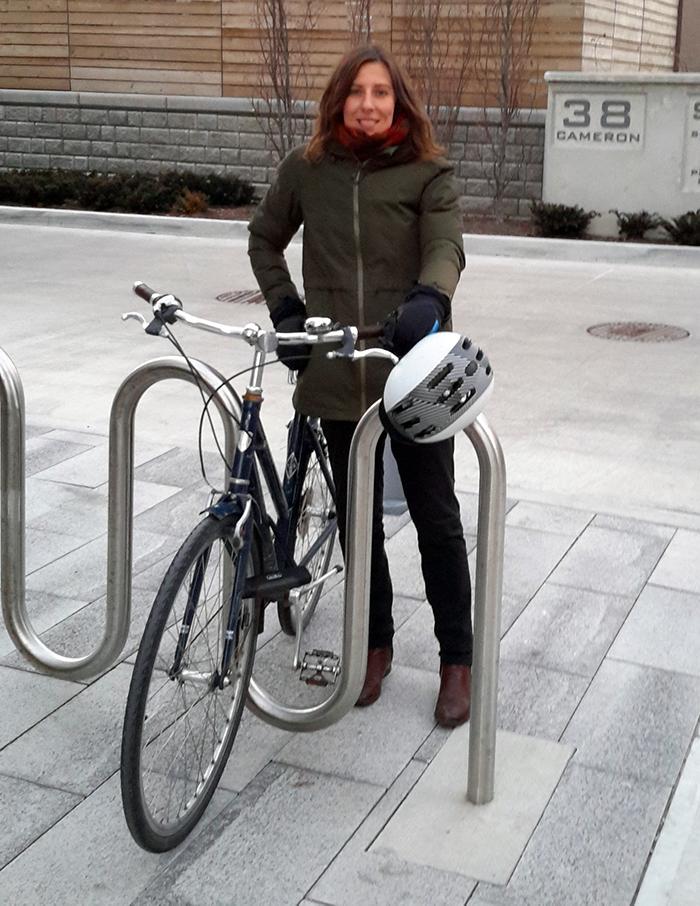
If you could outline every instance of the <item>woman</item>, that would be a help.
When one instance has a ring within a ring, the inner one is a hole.
[[[451,298],[464,265],[457,191],[450,166],[440,155],[429,120],[394,59],[378,46],[355,48],[340,61],[322,96],[314,133],[308,146],[293,150],[280,165],[276,180],[250,222],[249,253],[252,267],[269,307],[272,322],[278,331],[302,331],[306,316],[327,316],[343,324],[386,323],[385,337],[400,356],[426,335],[448,324]],[[471,593],[466,550],[454,486],[453,441],[421,446],[391,442],[409,509],[416,528],[427,598],[433,610],[440,651],[440,687],[434,715],[440,725],[454,727],[469,718],[472,641],[470,606]],[[389,368],[383,360],[328,361],[321,347],[287,346],[278,349],[280,360],[300,373],[293,401],[298,410],[321,417],[336,485],[341,543],[344,549],[348,453],[355,426],[369,405],[380,397]],[[379,697],[383,678],[390,672],[393,652],[392,588],[385,551],[382,521],[382,442],[378,451],[374,495],[368,660],[365,681],[357,706],[370,705]],[[283,252],[302,223],[304,302],[292,281]]]

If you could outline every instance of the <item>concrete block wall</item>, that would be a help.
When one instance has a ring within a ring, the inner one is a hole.
[[[253,183],[261,194],[269,184],[275,171],[275,158],[249,99],[42,91],[0,90],[0,169],[25,168],[54,168],[107,172],[126,171],[157,172],[168,169],[212,171],[236,175]],[[488,173],[494,152],[483,110],[463,108],[449,150],[459,182],[464,210],[490,210],[492,191]],[[510,180],[505,192],[504,213],[526,215],[530,198],[541,198],[544,131],[544,112],[536,110],[510,131],[508,153]]]

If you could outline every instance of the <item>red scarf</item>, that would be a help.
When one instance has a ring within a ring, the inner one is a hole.
[[[342,123],[335,124],[334,135],[339,143],[353,152],[357,158],[364,159],[373,156],[388,148],[401,144],[407,137],[409,133],[409,125],[406,117],[401,114],[387,131],[374,135],[368,135],[358,130],[349,129]]]

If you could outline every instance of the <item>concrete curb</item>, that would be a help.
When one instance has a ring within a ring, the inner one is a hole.
[[[700,248],[646,243],[609,242],[592,240],[570,240],[524,237],[465,234],[464,241],[467,254],[482,256],[508,257],[554,261],[573,261],[583,263],[633,264],[644,266],[671,266],[696,269],[700,268]]]
[[[700,248],[644,243],[619,243],[590,240],[570,240],[494,235],[464,234],[465,249],[468,255],[568,261],[587,263],[634,264],[645,266],[671,266],[695,269],[700,269]],[[0,225],[43,226],[80,229],[124,231],[195,238],[236,240],[247,240],[247,222],[240,221],[94,212],[0,206]]]
[[[241,239],[247,238],[247,223],[241,221],[131,214],[82,211],[69,211],[61,209],[41,209],[7,206],[0,206],[0,224],[12,224],[24,226],[45,226],[78,229],[107,230],[181,236],[186,238]]]

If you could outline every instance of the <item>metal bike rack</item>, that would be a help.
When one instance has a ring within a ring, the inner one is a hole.
[[[80,657],[65,657],[48,648],[32,627],[26,610],[25,587],[25,417],[24,395],[20,378],[11,358],[0,348],[0,556],[0,577],[2,581],[2,610],[7,630],[17,648],[27,659],[45,672],[67,679],[83,680],[92,678],[113,664],[121,652],[128,636],[131,616],[131,581],[134,447],[134,419],[136,407],[144,392],[156,382],[175,378],[194,383],[196,379],[181,358],[168,357],[148,362],[135,369],[124,381],[115,396],[110,415],[107,579],[106,623],[103,638],[93,652]],[[237,411],[237,403],[232,393],[224,385],[213,398],[224,422],[226,455],[230,462],[237,442],[237,427],[233,416]],[[199,378],[211,392],[225,380],[216,370],[200,362],[194,362]]]
[[[474,607],[474,650],[467,790],[467,799],[474,804],[485,804],[493,799],[495,759],[496,721],[506,494],[505,464],[501,445],[482,414],[465,431],[476,452],[480,472]],[[368,641],[368,616],[372,506],[367,489],[373,487],[376,445],[383,430],[376,403],[365,413],[353,436],[349,459],[344,631],[341,676],[331,696],[322,703],[303,709],[284,706],[270,697],[252,680],[249,693],[249,705],[254,712],[273,725],[288,730],[314,730],[326,727],[341,717],[354,705],[363,685]]]
[[[368,410],[360,421],[353,437],[349,456],[347,533],[346,538],[346,565],[344,603],[343,645],[341,658],[342,670],[330,696],[322,702],[312,706],[300,708],[287,706],[274,699],[252,678],[250,683],[248,706],[256,715],[275,726],[289,731],[313,731],[327,727],[341,718],[354,706],[362,688],[366,666],[369,625],[369,591],[371,550],[372,500],[366,489],[373,487],[375,450],[383,429],[377,413],[378,404]]]
[[[479,482],[476,566],[474,588],[474,640],[467,790],[467,799],[474,804],[485,804],[493,800],[494,788],[498,683],[505,525],[506,479],[505,461],[501,444],[482,413],[464,432],[474,447],[479,465]]]
[[[2,580],[2,609],[7,629],[19,651],[46,672],[69,679],[90,679],[114,663],[128,638],[131,606],[134,423],[136,408],[144,392],[155,383],[171,378],[195,383],[195,377],[181,358],[169,357],[145,363],[127,377],[117,392],[110,413],[107,590],[106,624],[103,638],[95,651],[78,659],[59,655],[43,643],[28,620],[25,597],[25,545],[24,398],[20,377],[10,358],[0,348],[0,576]],[[502,573],[505,514],[505,465],[499,441],[482,415],[465,431],[476,451],[480,470],[475,589],[473,682],[467,794],[469,801],[480,805],[493,799]],[[290,731],[311,731],[329,726],[351,710],[362,688],[367,657],[372,508],[367,488],[373,488],[376,447],[382,432],[377,403],[366,412],[353,435],[349,459],[344,626],[341,675],[328,699],[312,707],[289,707],[275,700],[253,679],[250,684],[248,703],[251,710],[267,722]],[[199,377],[210,390],[219,389],[213,397],[224,423],[226,459],[230,461],[237,442],[237,401],[217,371],[201,362],[193,363]]]

